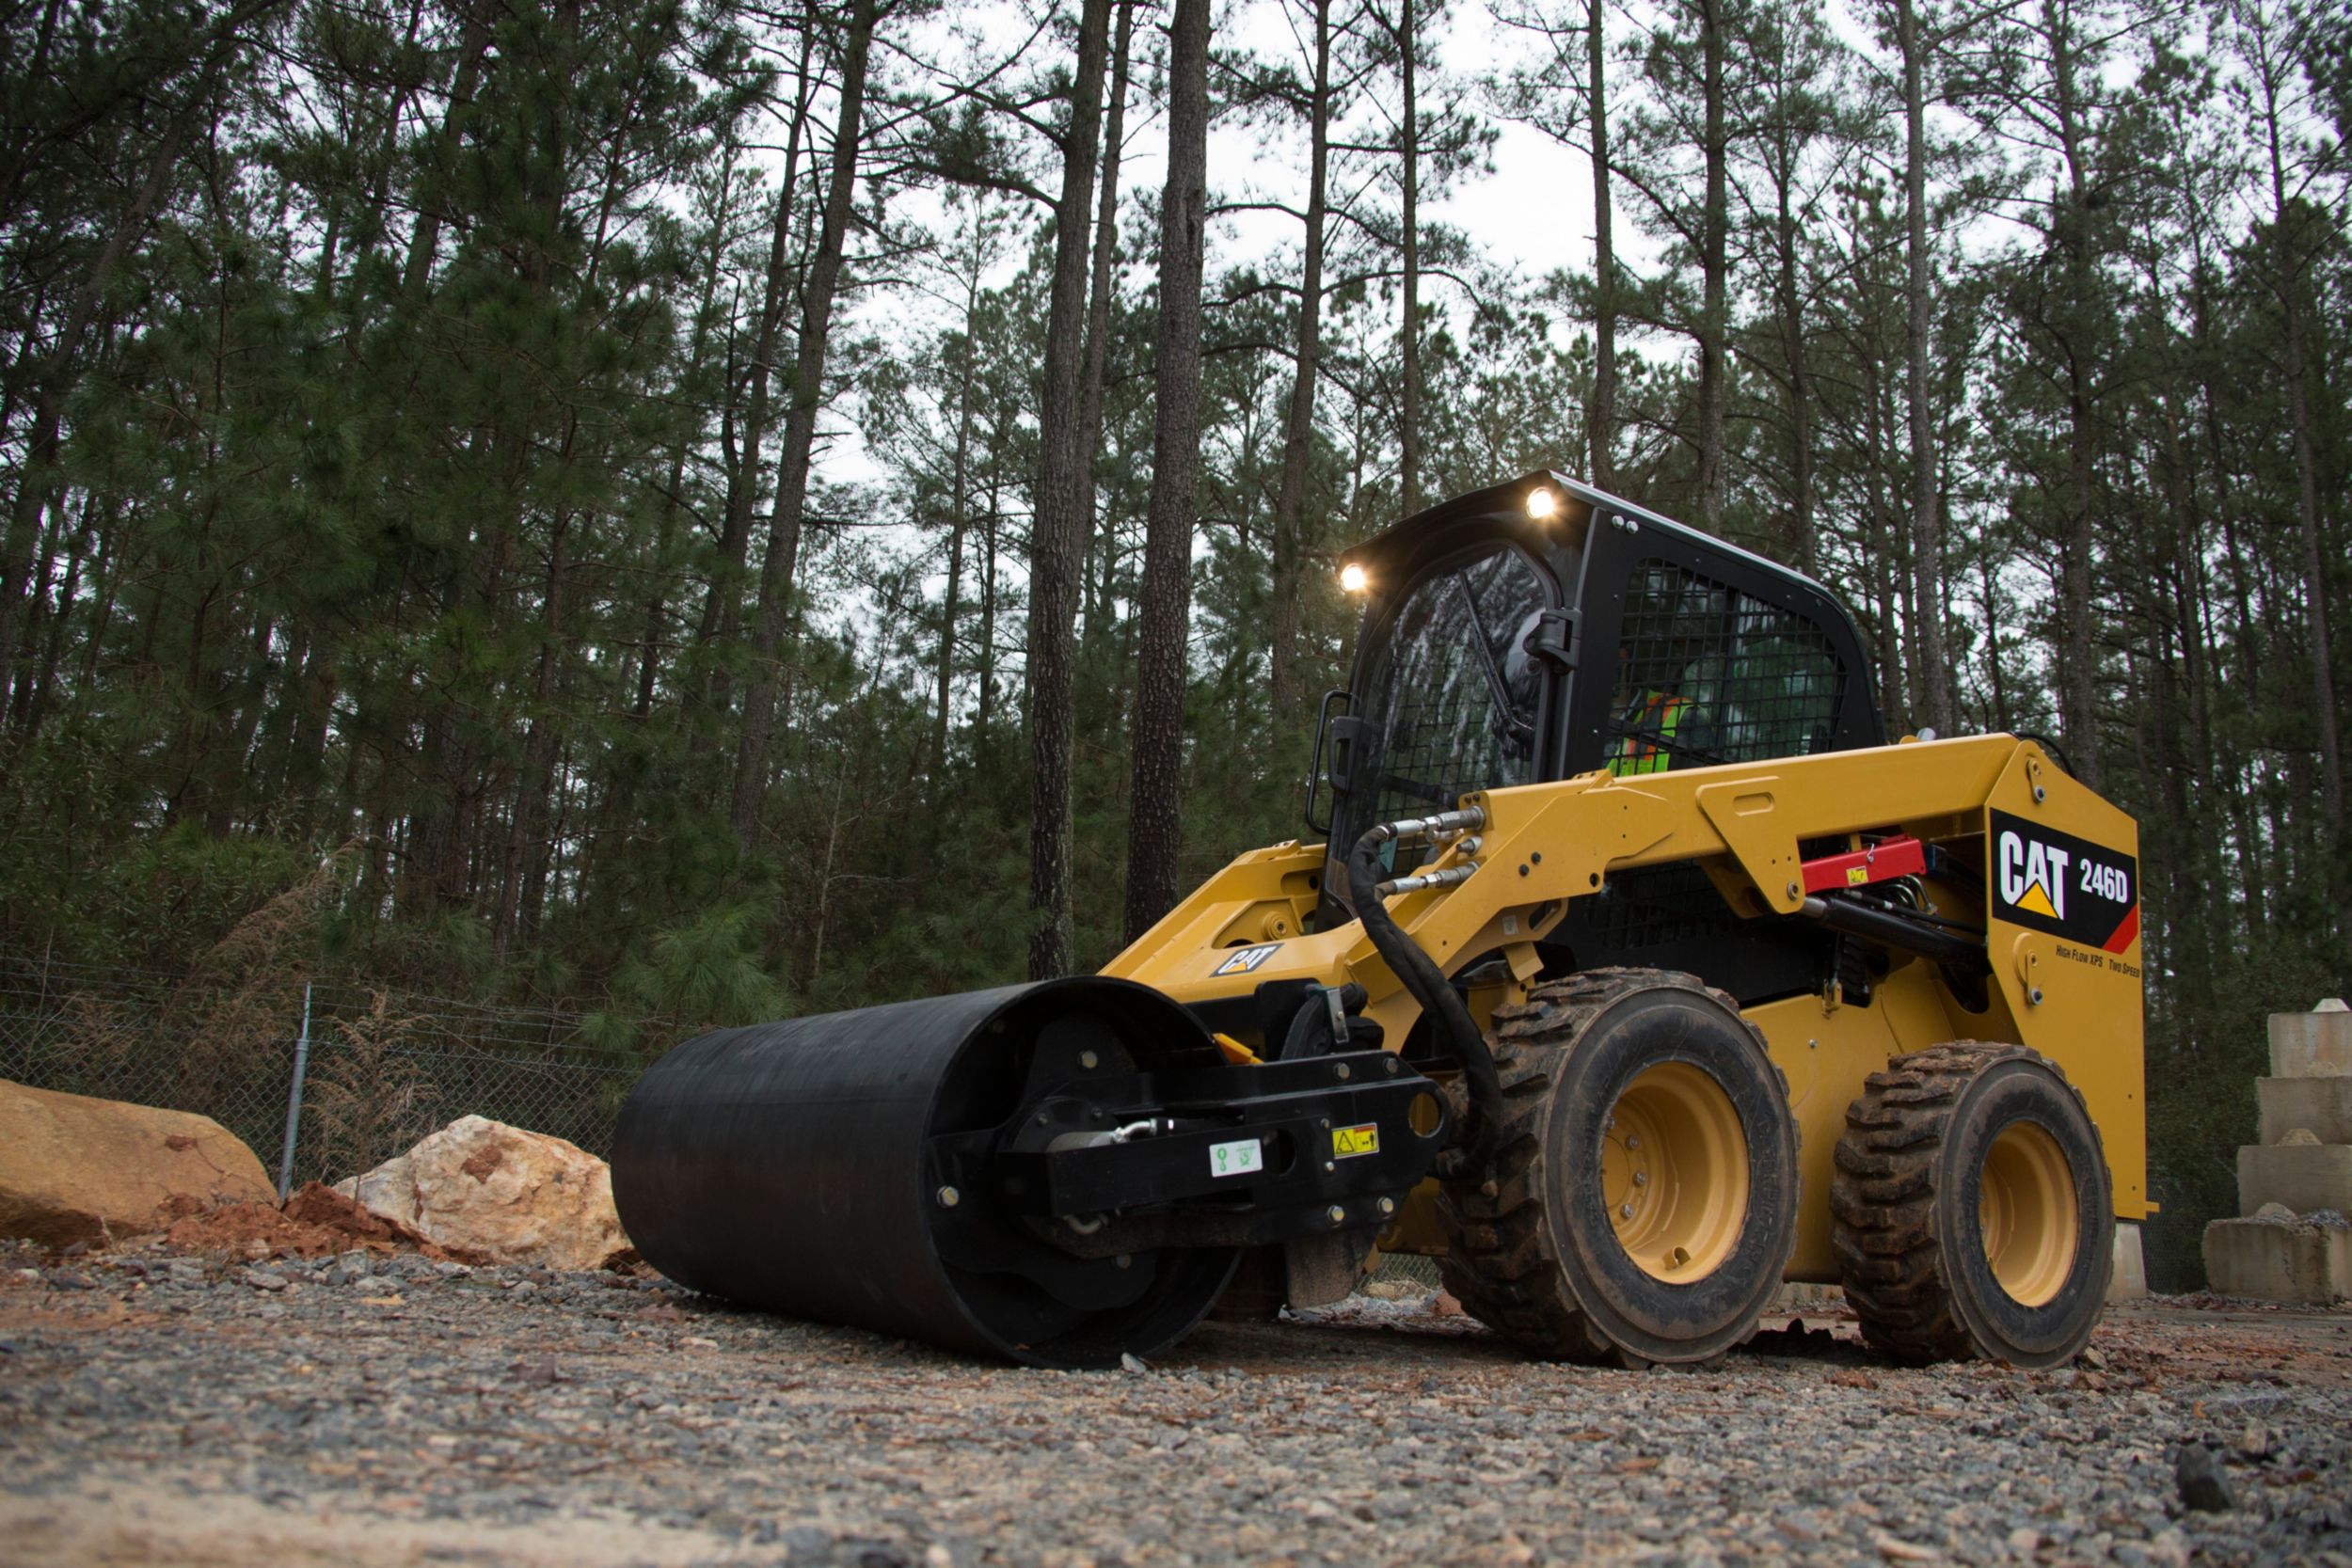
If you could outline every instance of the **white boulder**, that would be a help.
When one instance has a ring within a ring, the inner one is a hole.
[[[563,1139],[469,1115],[429,1135],[405,1153],[342,1186],[367,1212],[458,1255],[487,1263],[525,1263],[564,1270],[595,1270],[626,1260],[632,1249],[617,1217],[608,1164]]]

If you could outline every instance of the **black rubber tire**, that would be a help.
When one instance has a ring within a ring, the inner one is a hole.
[[[1441,1178],[1439,1211],[1450,1239],[1440,1276],[1467,1311],[1524,1350],[1540,1357],[1630,1367],[1705,1364],[1750,1336],[1778,1286],[1794,1245],[1798,1189],[1797,1135],[1784,1080],[1732,999],[1691,975],[1645,969],[1595,970],[1536,988],[1526,1004],[1497,1008],[1492,1030],[1506,1114],[1497,1168],[1487,1180],[1462,1168]],[[1634,1264],[1610,1224],[1601,1184],[1601,1143],[1622,1091],[1640,1072],[1673,1061],[1695,1065],[1725,1091],[1748,1146],[1749,1204],[1737,1240],[1723,1263],[1690,1284],[1660,1280]]]
[[[2053,1063],[2021,1045],[1958,1041],[1893,1059],[1886,1070],[1869,1075],[1837,1146],[1832,1197],[1836,1247],[1847,1297],[1869,1343],[1898,1359],[1917,1363],[1981,1357],[2029,1369],[2062,1365],[2086,1345],[2104,1307],[2112,1272],[2115,1219],[2110,1179],[2098,1132],[2080,1096]],[[2024,1306],[2000,1285],[1986,1256],[1979,1209],[1986,1155],[2000,1133],[2020,1123],[2033,1123],[2049,1135],[2067,1161],[2075,1203],[2076,1244],[2070,1270],[2054,1296],[2038,1307]]]

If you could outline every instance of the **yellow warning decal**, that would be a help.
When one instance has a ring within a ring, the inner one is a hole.
[[[1361,1124],[1334,1130],[1332,1135],[1334,1157],[1342,1159],[1377,1154],[1379,1148],[1379,1135],[1376,1124]]]
[[[1846,878],[1849,886],[1858,886],[1867,884],[1870,876],[1867,866],[1858,865],[1848,868]]]

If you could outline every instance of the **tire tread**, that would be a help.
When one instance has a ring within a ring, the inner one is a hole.
[[[1866,1342],[1897,1359],[1916,1364],[1975,1358],[1984,1354],[1961,1313],[1935,1226],[1937,1164],[1962,1096],[1979,1074],[2003,1062],[2021,1059],[2043,1067],[2080,1105],[2083,1096],[2045,1056],[2015,1043],[1956,1041],[1895,1057],[1884,1070],[1867,1075],[1863,1093],[1849,1106],[1845,1132],[1836,1148],[1831,1204],[1835,1226],[1833,1241],[1847,1300],[1856,1312]]]
[[[1577,1048],[1582,1036],[1610,1006],[1636,990],[1671,986],[1705,995],[1739,1018],[1738,1002],[1689,974],[1643,968],[1591,969],[1533,989],[1525,1002],[1496,1008],[1490,1044],[1504,1088],[1505,1125],[1497,1167],[1490,1173],[1440,1168],[1439,1215],[1449,1235],[1450,1252],[1440,1259],[1440,1281],[1469,1313],[1529,1354],[1544,1358],[1641,1370],[1651,1362],[1610,1338],[1577,1301],[1546,1226],[1542,1174],[1543,1129],[1559,1065]],[[1733,1342],[1748,1338],[1756,1323],[1742,1324]],[[1772,1069],[1785,1100],[1787,1080],[1775,1066]]]

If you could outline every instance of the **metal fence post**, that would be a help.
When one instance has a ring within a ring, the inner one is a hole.
[[[290,1196],[292,1169],[295,1151],[308,1053],[311,1008],[311,984],[305,982],[301,1027],[296,1045],[286,1114],[278,1191],[281,1206]]]

